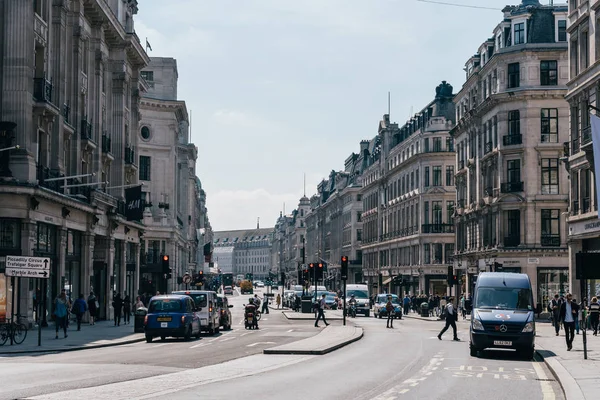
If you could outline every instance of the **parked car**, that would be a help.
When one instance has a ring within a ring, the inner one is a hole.
[[[388,313],[386,307],[388,297],[390,294],[378,294],[375,300],[374,311],[374,317],[382,318],[383,317],[387,317]],[[396,294],[391,294],[392,297],[392,304],[394,307],[394,318],[401,319],[402,317],[402,306],[399,298]]]
[[[230,330],[232,323],[232,317],[231,313],[229,309],[233,307],[233,305],[230,305],[227,297],[223,295],[218,295],[217,300],[217,304],[219,308],[220,320],[220,326],[222,326],[224,330]]]
[[[146,342],[151,343],[154,337],[160,337],[162,341],[167,337],[182,337],[187,341],[193,336],[199,339],[201,331],[201,327],[199,318],[196,312],[198,308],[190,296],[169,294],[171,295],[161,295],[152,297],[149,302],[148,313],[145,317],[145,334]]]

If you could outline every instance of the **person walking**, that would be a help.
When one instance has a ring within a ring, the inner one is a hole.
[[[556,336],[559,336],[560,326],[560,311],[562,302],[561,301],[559,297],[559,294],[555,294],[554,299],[552,299],[548,307],[552,314],[553,325],[554,325]]]
[[[445,327],[441,331],[438,336],[437,336],[439,340],[442,340],[442,335],[447,331],[450,326],[453,330],[453,340],[458,341],[460,340],[457,335],[457,331],[456,322],[458,315],[453,304],[453,297],[449,297],[447,300],[448,302],[445,308],[446,317],[445,318]]]
[[[460,303],[460,307],[463,319],[464,320],[466,320],[466,297],[464,294],[461,296]]]
[[[318,304],[318,313],[317,317],[315,321],[315,327],[319,327],[318,323],[321,318],[327,327],[329,325],[326,321],[324,314],[324,310],[326,305],[326,300],[325,302],[326,295],[322,293],[322,297]]]
[[[408,293],[407,292],[403,300],[403,307],[404,315],[406,315],[408,314],[410,309],[411,299],[408,295]]]
[[[116,294],[113,299],[112,305],[114,310],[114,325],[116,326],[120,326],[121,314],[121,313],[123,306],[123,301],[120,296],[120,293],[116,293]]]
[[[572,344],[574,337],[575,326],[575,322],[578,316],[579,309],[579,305],[572,301],[572,295],[568,293],[565,302],[561,304],[559,316],[559,321],[563,323],[565,331],[566,342],[568,351],[572,350]]]
[[[131,300],[130,296],[126,293],[125,294],[124,292],[125,296],[123,300],[123,319],[125,324],[129,324],[130,322],[131,308]]]
[[[136,310],[140,308],[144,308],[145,306],[145,305],[141,297],[142,296],[137,296],[135,305],[134,306],[135,310]]]
[[[392,296],[388,296],[387,299],[386,307],[387,317],[387,324],[386,328],[393,328],[393,321],[395,317],[395,309],[392,303]]]
[[[54,304],[54,313],[56,325],[56,334],[55,339],[58,339],[58,334],[59,328],[62,328],[64,333],[64,338],[68,337],[67,333],[67,329],[66,320],[68,312],[68,301],[66,297],[66,292],[63,290],[59,296],[55,299]]]
[[[99,307],[99,303],[95,295],[94,296],[94,292],[90,292],[90,294],[88,297],[87,302],[90,318],[90,325],[95,325],[95,321]]]
[[[281,296],[278,292],[276,299],[276,303],[277,309],[279,309],[281,302]]]
[[[597,297],[593,297],[591,303],[588,308],[589,314],[589,318],[592,330],[593,330],[593,336],[597,336],[598,329],[598,325],[600,320],[600,305],[598,301]]]
[[[84,296],[81,292],[78,297],[74,302],[72,308],[72,313],[75,314],[77,323],[77,331],[81,331],[81,326],[82,318],[86,311],[87,311],[87,306],[85,298],[84,300]]]

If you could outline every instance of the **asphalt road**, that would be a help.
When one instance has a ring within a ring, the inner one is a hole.
[[[191,342],[170,341],[33,357],[0,358],[0,372],[3,378],[0,400],[40,395],[37,399],[140,399],[145,398],[194,399],[229,399],[236,394],[247,398],[274,399],[297,399],[314,398],[366,400],[417,399],[505,399],[526,398],[530,400],[564,399],[560,387],[543,363],[520,360],[514,353],[501,351],[487,352],[480,358],[469,357],[466,324],[459,323],[459,335],[464,341],[454,343],[449,332],[441,342],[436,337],[441,323],[408,319],[396,322],[396,329],[386,329],[384,320],[360,317],[353,321],[366,329],[363,339],[335,352],[322,356],[271,356],[259,354],[264,348],[301,339],[316,332],[311,321],[287,321],[278,312],[272,312],[261,325],[259,332],[244,331],[240,325],[218,337],[207,337]],[[233,299],[236,318],[240,320],[241,302],[248,299]]]

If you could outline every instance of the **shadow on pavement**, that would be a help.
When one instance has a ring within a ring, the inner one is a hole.
[[[479,356],[477,358],[496,360],[512,361],[531,362],[532,360],[528,358],[523,357],[523,355],[516,351],[512,350],[487,349],[479,352]],[[554,355],[554,353],[548,352]]]

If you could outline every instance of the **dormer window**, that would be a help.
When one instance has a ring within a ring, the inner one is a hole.
[[[565,20],[558,20],[557,23],[557,42],[566,42],[567,40],[567,21]]]
[[[514,45],[524,44],[525,42],[525,22],[520,22],[522,23],[518,23],[514,24]]]

